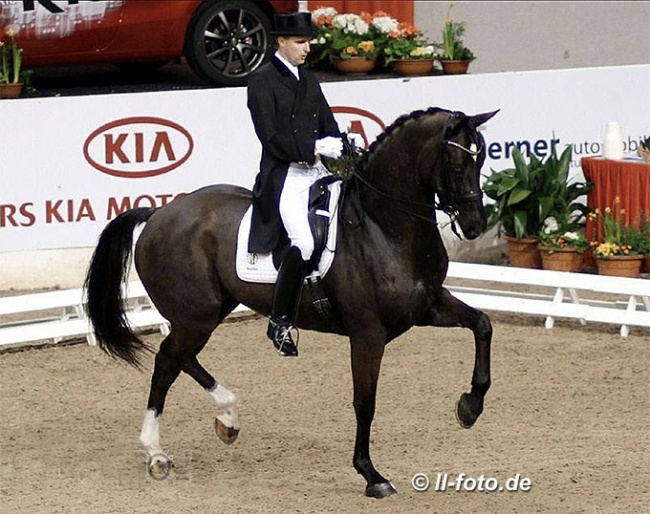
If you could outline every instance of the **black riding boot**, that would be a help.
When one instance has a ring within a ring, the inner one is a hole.
[[[296,322],[297,314],[303,282],[305,277],[307,263],[302,258],[300,250],[293,245],[281,263],[275,287],[271,316],[266,335],[272,340],[275,347],[282,356],[298,356],[298,349],[291,336],[290,332]]]

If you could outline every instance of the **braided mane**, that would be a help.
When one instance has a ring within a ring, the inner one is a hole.
[[[431,107],[425,110],[417,110],[400,116],[388,127],[379,135],[364,154],[362,161],[358,164],[362,170],[366,167],[367,163],[374,154],[376,150],[387,138],[391,137],[393,133],[410,121],[413,121],[421,118],[425,116],[433,115],[440,112],[451,114],[460,114],[460,113],[449,111],[449,110],[437,107]]]

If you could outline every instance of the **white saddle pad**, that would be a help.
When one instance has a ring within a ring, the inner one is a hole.
[[[271,253],[263,254],[247,253],[252,214],[252,205],[247,211],[240,224],[238,235],[236,254],[236,271],[239,278],[244,281],[258,283],[275,283],[277,278],[277,271],[274,266]],[[329,185],[331,194],[328,209],[330,220],[326,246],[322,254],[318,269],[306,278],[323,277],[331,266],[335,252],[337,235],[338,203],[340,194],[341,182],[337,181]]]

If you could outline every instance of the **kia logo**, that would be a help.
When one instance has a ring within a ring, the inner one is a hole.
[[[154,117],[132,117],[113,121],[98,128],[86,139],[83,151],[87,162],[99,171],[114,176],[126,178],[143,178],[157,176],[172,171],[187,161],[193,151],[193,141],[189,132],[181,126],[171,121]]]
[[[354,140],[358,147],[367,149],[370,145],[387,127],[380,118],[371,112],[356,107],[334,106],[332,110],[340,127],[345,127],[344,131],[348,133],[349,138]]]

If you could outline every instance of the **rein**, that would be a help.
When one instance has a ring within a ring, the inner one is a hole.
[[[400,198],[378,188],[368,181],[358,166],[354,166],[352,170],[352,175],[374,193],[392,202],[410,207],[423,208],[430,210],[437,210],[443,212],[449,216],[450,220],[444,223],[440,223],[428,217],[422,215],[410,209],[397,206],[397,210],[407,215],[436,225],[441,228],[451,225],[453,233],[458,237],[461,238],[456,226],[456,220],[458,216],[458,209],[444,202],[439,202],[435,201],[432,203],[420,202],[416,202]],[[445,145],[459,149],[476,158],[484,151],[484,140],[480,136],[480,145],[477,150],[471,148],[467,148],[456,142],[444,139],[442,140],[441,155]],[[481,191],[471,191],[466,194],[458,196],[454,195],[443,188],[442,192],[444,197],[448,194],[453,198],[452,203],[463,203],[480,199],[483,196]],[[447,131],[448,120],[443,130],[443,134]],[[477,147],[473,142],[472,146]],[[445,182],[449,181],[448,176]],[[440,160],[444,163],[444,158]]]

